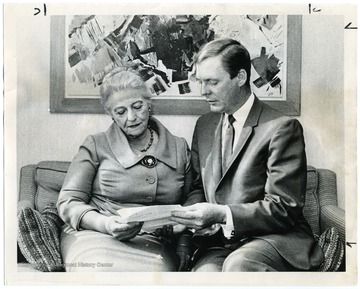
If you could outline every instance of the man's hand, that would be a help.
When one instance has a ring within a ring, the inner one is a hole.
[[[172,216],[170,220],[186,226],[186,227],[191,228],[197,230],[209,227],[216,223],[222,224],[226,223],[226,210],[225,206],[221,205],[206,203],[200,203],[190,206],[184,207],[180,210],[172,212]]]
[[[176,224],[178,225],[174,225],[173,228],[174,235],[178,235],[187,229],[187,227],[181,224]]]

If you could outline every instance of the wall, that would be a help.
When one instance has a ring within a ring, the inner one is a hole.
[[[345,198],[344,153],[345,149],[344,136],[344,85],[343,80],[344,74],[343,21],[342,17],[332,16],[321,16],[317,17],[305,16],[303,19],[302,76],[301,95],[301,115],[299,119],[303,126],[307,148],[307,153],[308,163],[319,168],[326,168],[336,172],[337,176],[339,195],[338,197],[339,205],[344,208],[345,204]]]
[[[43,160],[59,160],[70,161],[74,155],[85,136],[105,130],[112,121],[107,115],[60,114],[50,114],[48,110],[49,104],[49,66],[50,53],[49,49],[50,27],[49,23],[42,18],[35,18],[31,21],[17,21],[17,73],[18,79],[17,114],[17,159],[18,171],[21,166]],[[308,163],[317,167],[327,168],[335,171],[338,177],[339,199],[340,206],[344,208],[345,201],[344,184],[344,124],[343,91],[343,23],[342,17],[323,16],[319,22],[319,17],[310,17],[304,16],[303,21],[302,88],[302,113],[299,119],[304,127],[307,149]],[[191,143],[192,130],[198,116],[176,116],[175,121],[173,116],[160,116],[158,117],[174,134],[183,136]]]

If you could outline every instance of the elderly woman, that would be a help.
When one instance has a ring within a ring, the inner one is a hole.
[[[100,89],[101,101],[106,111],[112,117],[113,122],[107,131],[87,137],[71,163],[57,203],[59,214],[66,224],[61,235],[61,251],[66,270],[71,271],[91,270],[98,271],[173,271],[186,269],[189,256],[186,255],[188,235],[180,233],[179,241],[168,242],[166,238],[153,234],[141,233],[142,222],[124,223],[121,217],[115,213],[117,209],[135,204],[146,205],[178,204],[189,205],[203,200],[201,195],[189,195],[189,185],[191,176],[189,148],[184,139],[173,135],[156,119],[150,116],[151,104],[150,99],[151,93],[139,74],[133,69],[116,68],[105,76]],[[179,225],[174,227],[174,236],[178,236],[175,231],[182,232],[186,228]]]

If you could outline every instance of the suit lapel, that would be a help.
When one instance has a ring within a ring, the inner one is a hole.
[[[221,145],[221,136],[222,122],[223,116],[219,117],[212,124],[215,128],[213,136],[213,140],[211,144],[211,151],[206,160],[205,167],[203,171],[204,181],[204,187],[206,187],[207,201],[213,203],[214,197],[215,189],[220,180],[222,176],[222,168]]]
[[[262,109],[262,103],[257,99],[259,98],[255,97],[254,103],[244,124],[243,128],[239,137],[239,140],[236,147],[234,148],[234,152],[230,161],[230,163],[228,167],[224,173],[223,171],[222,177],[221,177],[217,186],[218,187],[221,182],[227,174],[232,165],[241,153],[245,145],[249,139],[252,134],[254,127],[258,125],[259,120]]]

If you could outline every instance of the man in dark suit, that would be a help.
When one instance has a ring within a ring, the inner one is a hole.
[[[323,254],[313,237],[310,227],[304,217],[302,211],[305,199],[307,168],[303,132],[300,122],[283,115],[260,101],[251,91],[250,83],[251,60],[247,50],[237,41],[230,39],[219,39],[206,44],[197,56],[195,62],[197,79],[201,86],[201,94],[206,97],[212,112],[199,118],[195,128],[192,147],[192,158],[195,176],[192,188],[195,193],[203,192],[208,203],[199,203],[185,208],[181,211],[173,212],[173,220],[195,230],[194,241],[200,247],[193,270],[198,271],[303,271],[316,270],[323,260]]]

